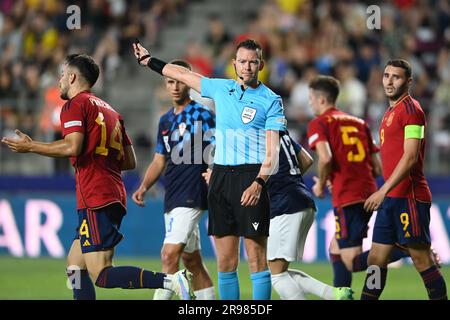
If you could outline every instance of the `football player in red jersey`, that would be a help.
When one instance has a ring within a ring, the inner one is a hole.
[[[76,234],[67,258],[67,272],[72,284],[74,299],[95,299],[94,282],[97,286],[107,288],[163,288],[172,290],[183,299],[193,299],[193,292],[191,286],[191,274],[184,269],[173,275],[158,273],[131,266],[113,267],[114,248],[124,237],[119,231],[122,219],[126,212],[126,192],[121,176],[121,171],[136,168],[136,158],[131,142],[127,135],[121,115],[106,102],[95,96],[90,91],[99,76],[99,67],[90,56],[83,54],[73,54],[66,58],[59,83],[61,99],[67,100],[60,114],[63,139],[49,143],[34,141],[27,135],[17,130],[18,139],[1,139],[12,151],[23,153],[31,152],[51,157],[70,157],[75,172],[79,223]]]
[[[426,122],[425,115],[418,101],[412,98],[409,93],[409,89],[412,83],[412,70],[410,64],[404,60],[399,59],[389,61],[385,68],[383,76],[383,85],[385,93],[389,100],[389,107],[385,113],[380,128],[381,155],[382,169],[385,182],[381,188],[370,196],[363,206],[368,211],[378,210],[373,235],[372,245],[367,263],[378,267],[380,279],[380,286],[374,286],[369,283],[373,277],[369,272],[362,292],[361,299],[378,299],[382,292],[386,281],[387,271],[387,261],[396,243],[406,247],[416,268],[423,280],[430,299],[447,299],[446,284],[432,256],[429,225],[430,221],[431,193],[423,171],[425,151],[425,142]]]
[[[310,104],[316,116],[308,125],[308,141],[311,148],[316,151],[319,157],[318,164],[318,177],[313,188],[314,195],[322,199],[328,179],[332,186],[332,200],[336,222],[336,232],[330,244],[330,253],[334,274],[334,286],[341,286],[350,287],[352,278],[351,272],[365,270],[368,252],[362,252],[362,241],[367,235],[368,224],[371,214],[362,209],[364,202],[377,188],[375,178],[379,174],[380,168],[379,161],[376,155],[378,149],[374,143],[368,126],[363,120],[348,114],[336,108],[335,103],[339,93],[339,83],[335,78],[328,76],[318,76],[310,82]]]

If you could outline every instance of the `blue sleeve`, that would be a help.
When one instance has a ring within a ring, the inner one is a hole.
[[[208,131],[208,130],[216,128],[215,127],[215,114],[207,110],[204,110],[201,115],[202,117],[202,128],[204,132]]]
[[[285,117],[284,115],[284,111],[281,98],[279,96],[278,98],[274,100],[270,106],[267,111],[266,118],[265,130],[270,130],[285,131],[287,122]]]
[[[157,139],[156,143],[155,152],[159,154],[166,155],[166,150],[165,145],[163,139],[161,123],[162,121],[160,120],[158,127],[158,132]]]
[[[217,92],[219,88],[223,88],[228,80],[226,79],[218,79],[205,77],[201,77],[201,91],[200,93],[202,97],[204,97],[214,99]]]
[[[214,132],[215,134],[215,114],[210,111],[206,110],[202,112],[202,128],[204,135],[207,131],[208,133],[208,137],[210,137],[210,143],[214,145],[215,145]]]

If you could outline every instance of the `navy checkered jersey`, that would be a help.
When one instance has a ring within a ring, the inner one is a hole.
[[[192,100],[181,113],[175,114],[173,108],[160,118],[156,148],[155,152],[164,155],[166,159],[166,169],[162,180],[165,188],[164,211],[168,212],[174,208],[179,207],[199,208],[199,209],[207,210],[207,186],[201,174],[207,170],[208,163],[212,162],[214,143],[213,138],[215,126],[215,115],[206,107]],[[211,155],[211,159],[207,158]]]
[[[269,178],[268,185],[268,191],[270,199],[271,218],[285,214],[292,214],[310,208],[317,209],[311,193],[306,186],[303,179],[298,160],[297,155],[303,147],[297,143],[290,137],[288,131],[280,133],[280,145],[279,168],[278,172]]]

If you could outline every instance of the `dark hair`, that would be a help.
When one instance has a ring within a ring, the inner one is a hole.
[[[238,44],[236,48],[236,53],[240,48],[244,48],[250,50],[259,51],[259,53],[258,55],[261,60],[262,58],[262,48],[260,44],[254,40],[250,39],[246,39]]]
[[[178,65],[186,68],[192,71],[192,66],[187,61],[179,59],[175,59],[171,61],[168,63]]]
[[[94,86],[99,76],[99,67],[96,63],[92,57],[86,54],[72,54],[67,56],[65,61],[68,66],[77,68],[81,75],[88,83],[90,87]]]
[[[412,68],[409,62],[405,60],[401,59],[392,59],[394,60],[389,60],[386,64],[385,69],[387,66],[391,66],[401,68],[404,70],[405,76],[408,79],[412,77]]]
[[[328,76],[320,75],[311,80],[308,87],[314,90],[320,91],[324,93],[326,98],[329,103],[335,103],[340,91],[339,86],[339,81],[335,78],[331,76]]]

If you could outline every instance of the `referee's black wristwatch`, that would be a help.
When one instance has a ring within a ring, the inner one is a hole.
[[[258,176],[255,180],[255,182],[256,182],[263,187],[265,187],[266,183],[266,182],[263,178],[259,177]]]

